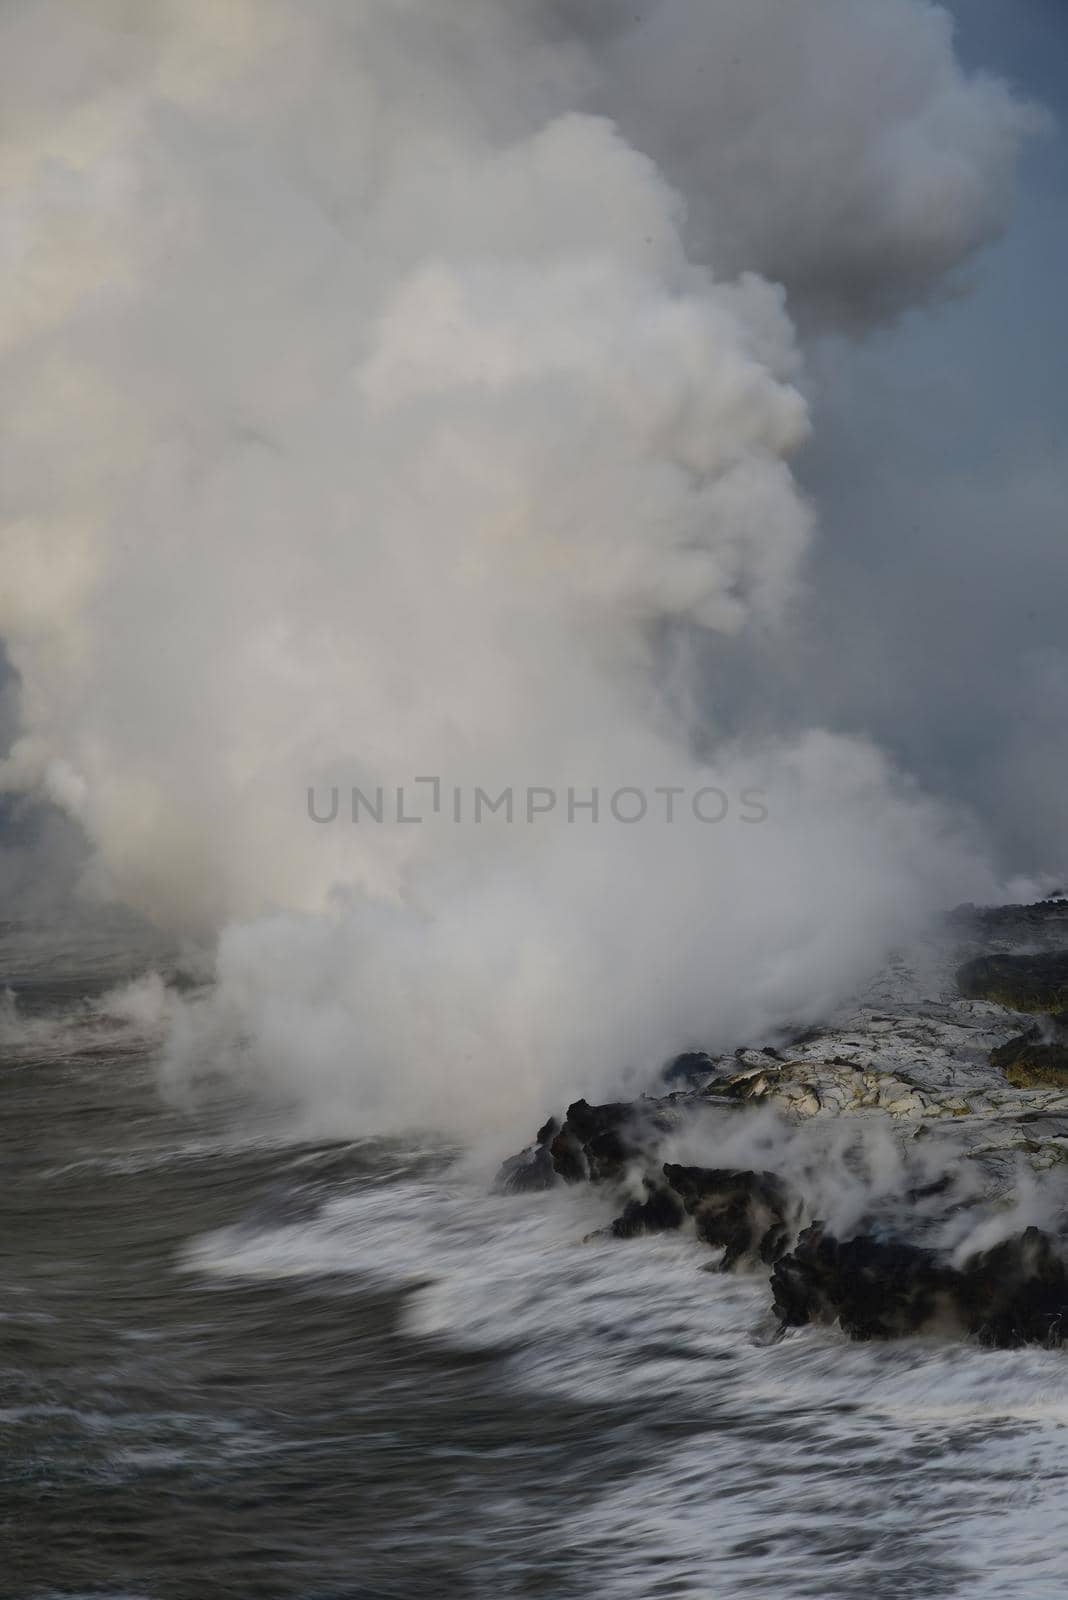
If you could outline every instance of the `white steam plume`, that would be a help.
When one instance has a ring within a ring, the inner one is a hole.
[[[233,1064],[332,1127],[523,1120],[571,1090],[593,1092],[681,1048],[812,1016],[937,906],[993,890],[985,870],[938,809],[897,781],[870,747],[826,734],[695,757],[701,727],[685,691],[685,629],[772,628],[796,599],[811,519],[786,465],[808,428],[783,290],[750,273],[725,283],[702,258],[707,218],[723,217],[724,267],[777,266],[743,224],[793,184],[778,145],[740,172],[703,161],[692,208],[650,157],[688,138],[665,87],[656,137],[633,144],[654,113],[633,91],[633,39],[616,69],[598,29],[569,32],[566,7],[410,0],[66,5],[39,0],[0,19],[11,129],[3,154],[15,288],[0,333],[7,418],[0,630],[22,681],[22,730],[0,777],[75,814],[94,845],[94,883],[175,930],[221,935],[215,997],[173,1021],[171,1072]],[[825,281],[853,273],[856,228],[899,241],[901,295],[917,294],[982,240],[1001,213],[1012,151],[1027,118],[1003,91],[961,77],[930,7],[893,0],[903,43],[899,76],[917,72],[917,93],[881,100],[869,142],[894,146],[900,181],[880,188],[851,166],[841,262],[821,232]],[[393,789],[424,773],[465,788],[553,787],[559,810],[541,823],[315,825],[303,809],[308,785]],[[619,822],[561,817],[567,790],[714,786],[729,798],[724,822]],[[742,124],[783,88],[778,5],[747,9]],[[886,1],[805,8],[846,75]],[[813,145],[837,139],[842,107],[805,74],[792,84],[798,128]],[[932,144],[912,127],[927,82],[941,87],[930,113],[949,162],[918,219],[901,186],[922,186]],[[717,3],[700,16],[700,38],[734,49],[741,8]],[[769,820],[747,827],[739,808],[746,787],[766,790]],[[666,4],[657,15],[669,32],[695,11]]]

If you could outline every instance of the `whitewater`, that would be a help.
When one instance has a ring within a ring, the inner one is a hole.
[[[1060,1533],[1068,1507],[1063,1352],[1036,1348],[997,1352],[935,1336],[858,1346],[830,1327],[776,1335],[764,1275],[715,1273],[692,1234],[620,1241],[600,1237],[616,1198],[587,1185],[527,1196],[491,1194],[486,1172],[459,1149],[424,1139],[295,1139],[285,1119],[219,1085],[213,1104],[190,1109],[160,1099],[158,1014],[129,980],[132,952],[99,941],[94,960],[72,971],[69,951],[28,963],[8,930],[1,953],[15,969],[2,1026],[4,1294],[3,1298],[4,1596],[160,1600],[189,1596],[615,1596],[1053,1596],[1060,1593]]]

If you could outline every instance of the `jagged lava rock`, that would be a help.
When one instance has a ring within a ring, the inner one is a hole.
[[[627,1101],[594,1106],[582,1098],[568,1107],[563,1133],[580,1149],[590,1181],[599,1182],[619,1176],[628,1162],[638,1151],[641,1143],[627,1133],[637,1122],[636,1107]]]

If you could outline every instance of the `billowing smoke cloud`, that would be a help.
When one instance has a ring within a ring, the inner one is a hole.
[[[850,322],[926,296],[1001,223],[1025,113],[1000,87],[959,74],[941,12],[909,0],[827,1],[800,8],[769,4],[663,5],[636,28],[605,8],[450,3],[59,5],[40,0],[3,16],[12,133],[5,151],[17,285],[2,329],[6,483],[0,628],[20,677],[22,732],[0,774],[9,787],[45,796],[79,820],[93,845],[93,884],[177,931],[221,936],[214,996],[172,1018],[171,1074],[227,1063],[336,1126],[526,1118],[548,1098],[621,1080],[676,1050],[812,1017],[935,908],[995,887],[959,827],[895,776],[873,748],[823,732],[710,746],[687,672],[687,632],[773,632],[797,605],[812,517],[788,464],[809,429],[788,306]],[[453,820],[450,798],[418,824],[397,820],[396,787],[437,776],[444,794],[514,791],[517,816]],[[609,797],[625,787],[654,803],[640,824],[612,816]],[[344,821],[350,787],[383,797],[383,820]],[[342,794],[336,822],[310,821],[304,796]],[[701,820],[692,796],[721,794],[723,819]],[[707,96],[691,74],[699,56],[715,68]],[[547,813],[526,821],[530,790]]]
[[[958,287],[956,269],[1003,230],[1011,212],[1016,161],[1021,138],[1045,126],[1044,114],[1020,101],[999,80],[964,73],[955,57],[951,14],[928,0],[805,0],[678,0],[639,9],[623,0],[575,1],[567,13],[580,28],[599,23],[597,53],[603,68],[597,99],[688,197],[687,244],[726,275],[751,269],[788,286],[791,311],[808,327],[861,329]]]

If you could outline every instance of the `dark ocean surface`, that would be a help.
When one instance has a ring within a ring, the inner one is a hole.
[[[705,1272],[706,1254],[682,1236],[610,1244],[586,1238],[609,1214],[591,1192],[491,1197],[483,1173],[432,1142],[292,1142],[284,1121],[218,1096],[197,1110],[171,1105],[159,1089],[159,1043],[107,992],[137,970],[139,957],[107,947],[49,943],[8,928],[0,948],[8,993],[0,1019],[0,1592],[4,1600],[84,1596],[153,1600],[573,1597],[816,1597],[820,1600],[1063,1596],[1068,1558],[1068,1365],[1055,1351],[995,1353],[927,1339],[863,1348],[825,1330],[772,1339],[764,1281]]]

